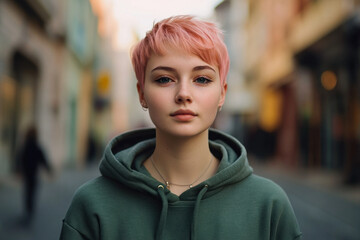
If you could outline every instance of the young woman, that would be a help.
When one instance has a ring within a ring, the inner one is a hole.
[[[229,66],[228,54],[219,29],[212,23],[200,20],[190,16],[176,16],[158,22],[134,48],[132,52],[132,62],[138,82],[137,87],[141,106],[148,111],[156,128],[136,130],[122,134],[111,141],[107,147],[100,165],[102,176],[87,183],[77,191],[64,220],[60,240],[89,239],[93,240],[170,239],[222,239],[244,239],[248,240],[267,239],[300,239],[301,235],[293,210],[284,191],[274,183],[253,174],[247,160],[245,148],[234,138],[217,130],[209,129],[224,102],[227,89],[226,78]]]

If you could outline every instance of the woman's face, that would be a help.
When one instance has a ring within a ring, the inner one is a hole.
[[[207,130],[212,124],[215,119],[218,109],[224,103],[227,85],[221,85],[218,67],[209,64],[203,61],[198,57],[178,50],[170,49],[166,54],[161,56],[153,54],[148,61],[145,73],[145,82],[143,90],[138,84],[138,90],[140,101],[142,105],[148,107],[150,116],[158,131],[172,135],[188,137],[197,135]]]

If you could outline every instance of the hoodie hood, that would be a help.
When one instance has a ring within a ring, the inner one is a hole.
[[[178,197],[169,191],[164,184],[151,177],[149,174],[144,174],[142,163],[152,154],[155,148],[155,129],[144,129],[136,130],[124,133],[112,139],[105,149],[104,155],[100,164],[100,171],[103,176],[113,179],[130,188],[136,189],[137,191],[146,192],[158,196],[158,186],[162,184],[169,202],[177,201]],[[220,164],[217,173],[212,177],[187,191],[182,194],[183,199],[195,200],[201,189],[206,185],[208,189],[202,198],[206,198],[214,194],[226,185],[230,185],[241,181],[247,177],[252,173],[252,168],[249,166],[244,146],[237,140],[233,137],[217,130],[209,129],[209,142],[211,152],[220,160]]]

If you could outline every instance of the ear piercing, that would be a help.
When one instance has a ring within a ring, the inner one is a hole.
[[[147,111],[148,108],[145,102],[141,102],[141,104],[143,111]]]

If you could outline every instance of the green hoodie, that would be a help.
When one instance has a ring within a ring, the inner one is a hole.
[[[101,176],[85,184],[78,189],[64,220],[60,240],[145,240],[149,239],[176,240],[196,239],[207,240],[218,240],[239,239],[243,240],[276,239],[287,240],[300,239],[301,235],[293,210],[285,193],[278,185],[271,181],[253,174],[247,160],[245,148],[234,138],[216,130],[209,130],[209,143],[212,153],[221,161],[217,173],[209,179],[186,191],[179,196],[171,193],[164,184],[153,178],[142,164],[154,151],[155,143],[155,129],[144,129],[125,133],[113,139],[106,148],[100,167]]]

